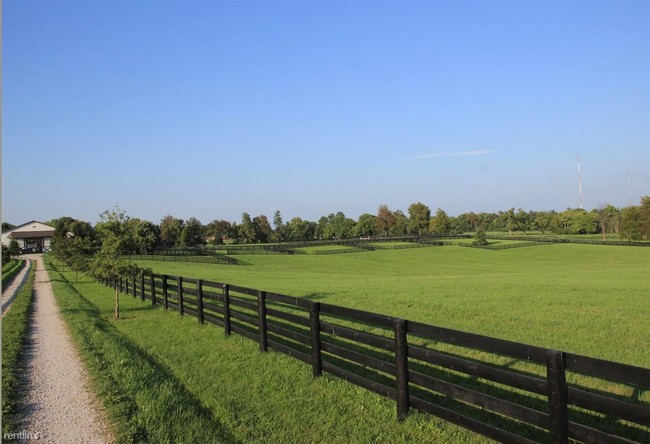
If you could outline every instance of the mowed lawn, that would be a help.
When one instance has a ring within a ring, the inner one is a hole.
[[[650,336],[650,248],[632,247],[553,244],[496,251],[449,246],[330,255],[259,255],[237,256],[251,265],[241,266],[142,261],[142,265],[152,268],[155,272],[217,281],[286,294],[405,318],[456,329],[650,368],[650,348],[647,341]]]

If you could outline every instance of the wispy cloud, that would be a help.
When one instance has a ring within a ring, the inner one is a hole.
[[[457,157],[463,157],[480,156],[492,154],[496,150],[488,149],[483,150],[464,151],[448,152],[440,152],[427,154],[417,155],[409,157],[409,160],[418,160],[434,158]]]

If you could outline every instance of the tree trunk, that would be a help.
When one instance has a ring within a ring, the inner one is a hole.
[[[118,286],[116,282],[115,287],[115,319],[118,320],[120,319],[119,310],[119,295]]]

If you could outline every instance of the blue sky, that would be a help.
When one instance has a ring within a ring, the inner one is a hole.
[[[628,171],[634,204],[650,192],[650,2],[643,0],[587,1],[359,1],[255,1],[149,0],[73,1],[5,0],[3,4],[2,149],[2,219],[14,223],[68,216],[95,222],[100,212],[118,205],[130,215],[158,222],[166,213],[182,218],[241,220],[241,213],[272,215],[278,208],[286,220],[296,216],[312,220],[338,210],[353,218],[375,212],[380,204],[405,211],[416,200],[454,214],[523,207],[527,211],[579,207],[576,153],[580,152],[585,208],[594,209],[605,203],[628,205]]]

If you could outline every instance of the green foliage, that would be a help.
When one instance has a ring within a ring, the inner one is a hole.
[[[488,242],[486,236],[485,230],[481,228],[480,228],[476,231],[473,243],[473,244],[477,246],[484,246],[488,244]]]
[[[408,225],[408,229],[409,233],[421,235],[428,231],[430,220],[430,211],[429,207],[419,202],[410,205],[408,209],[409,216]]]
[[[21,249],[18,244],[18,242],[14,239],[12,239],[7,249],[7,251],[10,257],[14,257],[18,256],[22,253]]]
[[[367,237],[376,235],[377,231],[377,217],[371,214],[365,213],[360,216],[356,225],[355,226],[354,234],[359,237]]]
[[[101,281],[110,282],[115,286],[115,299],[114,314],[116,319],[120,319],[119,300],[119,294],[117,288],[117,282],[123,278],[131,278],[136,275],[142,273],[144,269],[129,261],[121,258],[120,255],[129,251],[128,245],[132,238],[128,223],[129,219],[125,212],[116,207],[114,210],[102,213],[102,219],[97,228],[102,242],[100,250],[88,265],[87,269],[93,277]]]
[[[162,246],[167,247],[172,247],[180,245],[180,237],[183,230],[184,222],[182,219],[177,219],[170,215],[166,215],[161,221],[160,226],[160,241]]]
[[[431,233],[438,234],[449,234],[451,229],[451,221],[445,211],[440,208],[438,208],[435,216],[431,218],[429,228]]]
[[[641,200],[641,205],[626,207],[621,210],[621,235],[631,240],[650,239],[650,196],[644,196]]]
[[[192,216],[185,224],[182,229],[179,241],[181,246],[186,247],[196,247],[205,244],[205,230],[203,226],[199,220],[193,217]]]
[[[19,375],[23,371],[23,367],[19,364],[21,353],[28,337],[29,316],[33,294],[33,287],[35,272],[35,267],[33,267],[26,283],[21,289],[12,303],[11,308],[2,319],[2,404],[3,434],[15,430],[15,420],[14,415],[17,411],[17,403],[20,393]]]

